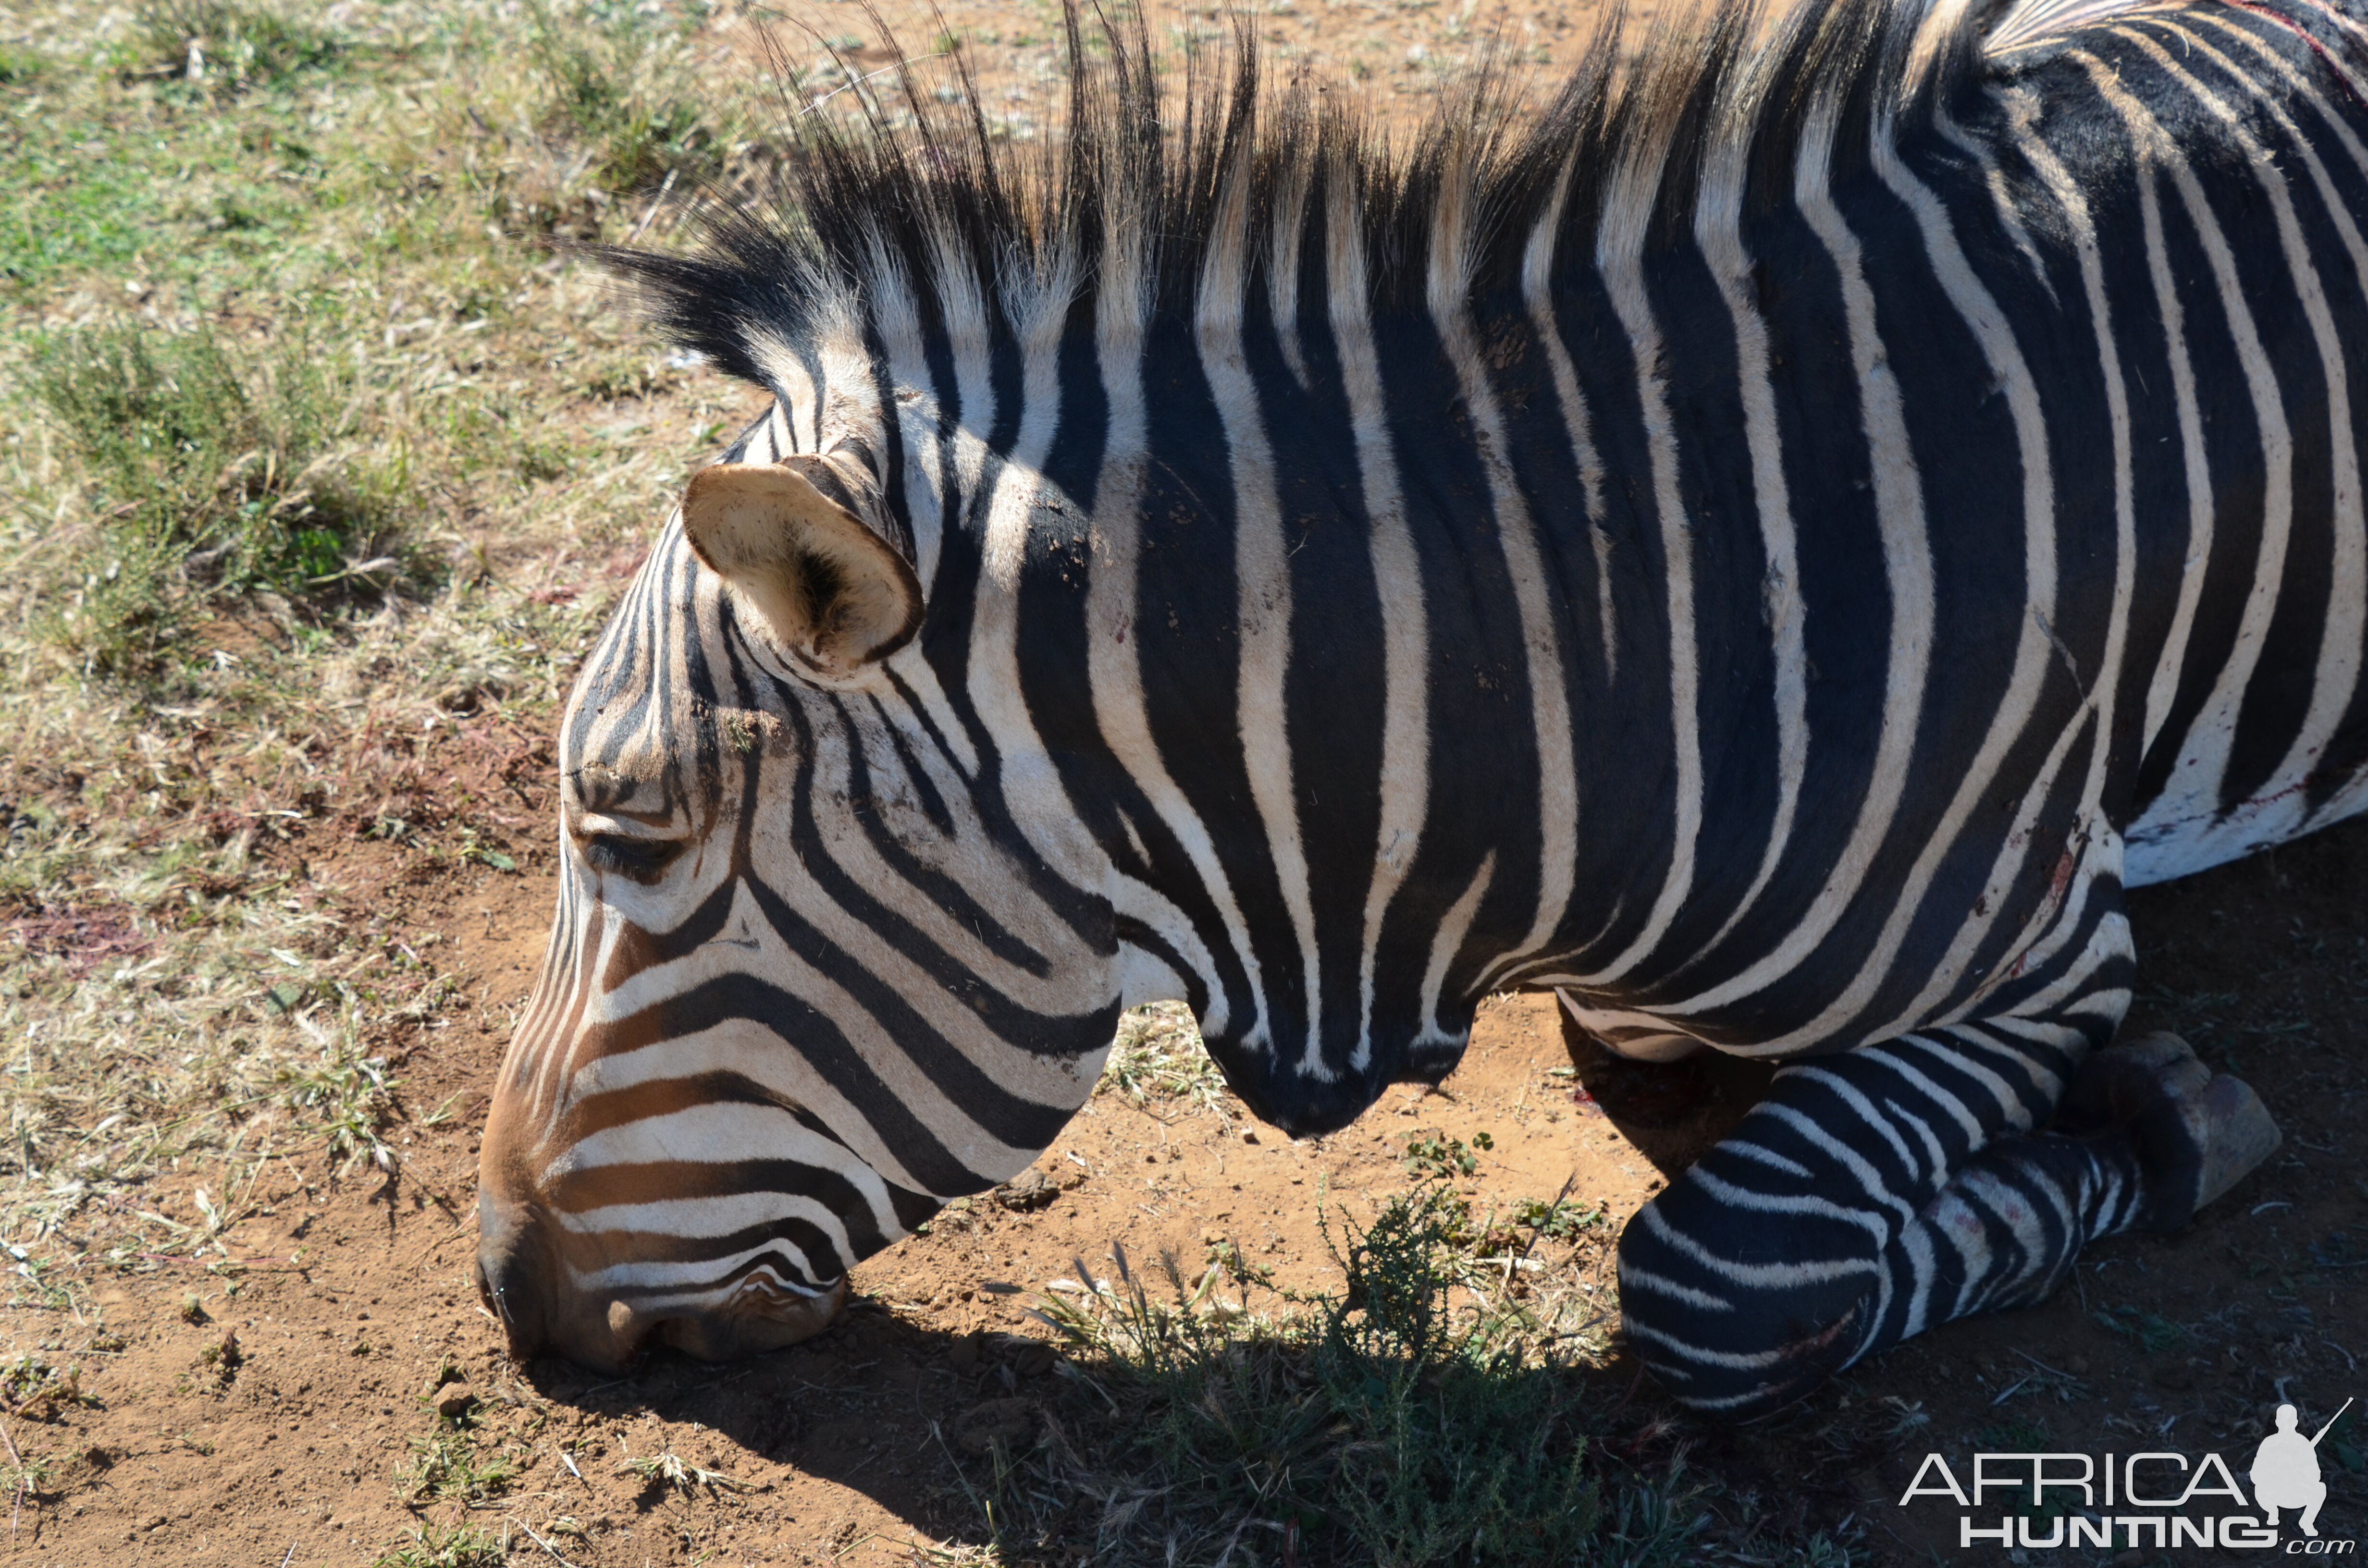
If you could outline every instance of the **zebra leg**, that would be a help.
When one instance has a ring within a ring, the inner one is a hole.
[[[1685,1403],[1733,1419],[1766,1415],[1805,1395],[1840,1368],[1934,1325],[1969,1313],[2035,1303],[2060,1285],[2084,1243],[2133,1227],[2173,1229],[2260,1161],[2278,1140],[2265,1109],[2242,1083],[2211,1074],[2175,1037],[2157,1036],[2081,1058],[2088,1041],[2077,1029],[1964,1025],[1782,1069],[1746,1122],[1630,1221],[1620,1244],[1621,1290],[1629,1338],[1646,1366]],[[2072,1116],[2066,1131],[2034,1132],[2061,1098]]]

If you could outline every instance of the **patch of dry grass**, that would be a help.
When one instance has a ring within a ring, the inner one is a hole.
[[[543,835],[552,716],[568,677],[685,475],[754,400],[647,341],[605,281],[542,243],[652,229],[653,125],[717,172],[751,154],[739,108],[687,96],[687,74],[720,50],[707,9],[598,10],[606,55],[572,75],[532,50],[495,47],[516,21],[493,3],[342,6],[332,23],[300,9],[174,0],[125,16],[72,3],[41,8],[14,44],[0,97],[15,135],[0,249],[0,1228],[29,1301],[71,1308],[93,1268],[229,1258],[227,1241],[274,1161],[316,1179],[396,1163],[387,1129],[404,1107],[400,1044],[455,1003],[443,954],[368,910],[369,881],[461,859],[513,867]],[[580,36],[574,8],[540,12],[542,37]],[[621,119],[587,119],[582,96],[609,91]]]
[[[1179,1001],[1147,1004],[1123,1014],[1096,1093],[1120,1096],[1133,1104],[1190,1112],[1213,1111],[1231,1121],[1231,1101],[1222,1073],[1207,1051],[1189,1006]]]

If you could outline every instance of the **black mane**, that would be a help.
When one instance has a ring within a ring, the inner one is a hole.
[[[1641,223],[1648,247],[1674,242],[1688,230],[1700,181],[1714,153],[1744,153],[1746,208],[1786,199],[1804,128],[1820,107],[1835,113],[1834,178],[1865,164],[1869,129],[1881,112],[1909,135],[1980,81],[1982,32],[1999,12],[1985,0],[1929,13],[1914,0],[1839,0],[1770,22],[1757,0],[1727,6],[1703,27],[1654,26],[1638,40],[1622,10],[1608,11],[1577,67],[1538,111],[1509,68],[1490,65],[1445,96],[1411,136],[1385,137],[1366,108],[1304,78],[1274,85],[1247,26],[1228,51],[1190,56],[1179,73],[1156,65],[1144,21],[1086,16],[1067,0],[1065,50],[1071,86],[1065,118],[1041,142],[1019,143],[991,135],[977,83],[957,56],[954,102],[940,105],[906,62],[895,67],[910,113],[893,125],[859,94],[792,116],[778,191],[768,204],[709,200],[695,222],[702,244],[689,256],[605,247],[599,258],[640,285],[647,309],[666,336],[757,384],[768,384],[758,344],[805,341],[821,299],[868,299],[883,263],[907,285],[926,320],[940,309],[948,261],[971,270],[965,290],[998,310],[1011,280],[1070,277],[1074,306],[1091,306],[1115,233],[1140,233],[1155,311],[1190,311],[1218,224],[1239,213],[1252,288],[1267,277],[1279,205],[1298,216],[1304,253],[1321,254],[1323,204],[1336,181],[1353,188],[1364,223],[1376,312],[1421,304],[1440,213],[1463,211],[1465,276],[1478,295],[1516,285],[1531,232],[1560,202],[1556,267],[1588,265],[1609,222]]]

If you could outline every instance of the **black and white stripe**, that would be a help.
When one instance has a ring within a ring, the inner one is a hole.
[[[1164,85],[1138,33],[1073,50],[1076,97],[1063,151],[1015,148],[924,112],[916,130],[806,121],[789,217],[719,219],[703,256],[620,256],[675,335],[775,393],[707,494],[871,533],[836,563],[707,519],[699,482],[586,669],[566,716],[568,868],[543,983],[507,1062],[484,1151],[485,1278],[518,1345],[614,1362],[654,1331],[716,1355],[812,1332],[855,1260],[1041,1152],[1088,1092],[1121,1006],[1181,996],[1251,1108],[1298,1133],[1343,1125],[1391,1082],[1450,1070],[1486,991],[1544,985],[1615,1050],[1662,1056],[1706,1046],[1790,1062],[1747,1124],[1640,1215],[1622,1243],[1624,1310],[1647,1363],[1702,1407],[1748,1415],[1929,1324],[2044,1294],[2088,1238],[2184,1216],[2242,1171],[2228,1130],[2267,1127],[2247,1092],[2152,1049],[2108,1052],[2134,974],[2122,891],[2280,842],[2368,806],[2368,551],[2351,375],[2368,355],[2368,30],[2326,0],[2039,5],[1987,19],[1960,1],[1850,0],[1771,25],[1740,10],[1622,69],[1607,39],[1543,116],[1487,81],[1398,153],[1339,111],[1235,74]]]

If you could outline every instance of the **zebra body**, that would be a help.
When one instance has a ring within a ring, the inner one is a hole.
[[[704,259],[626,256],[677,337],[772,390],[775,404],[691,490],[584,670],[564,720],[566,866],[550,958],[500,1079],[483,1159],[484,1279],[517,1348],[614,1365],[654,1334],[708,1356],[789,1342],[829,1320],[852,1262],[1033,1159],[1090,1091],[1121,1007],[1181,996],[1250,1108],[1295,1134],[1341,1127],[1391,1083],[1448,1073],[1488,991],[1548,986],[1607,1044],[1643,1056],[1708,1047],[1790,1062],[1746,1124],[1635,1218],[1622,1243],[1622,1305],[1639,1353],[1686,1400],[1736,1415],[1781,1405],[1848,1361],[1962,1312],[2038,1299],[2093,1236],[2181,1222],[2275,1142],[2250,1092],[2157,1042],[2111,1049],[2135,972],[2121,892],[2302,834],[2368,805],[2368,550],[2349,374],[2368,369],[2368,32],[2322,0],[2205,0],[2052,20],[1851,1],[1757,42],[1744,13],[1615,82],[1607,44],[1531,131],[1486,92],[1401,162],[1242,73],[1169,144],[1139,43],[1079,75],[1068,161],[1030,173],[978,140],[817,134],[792,228],[727,222]]]

